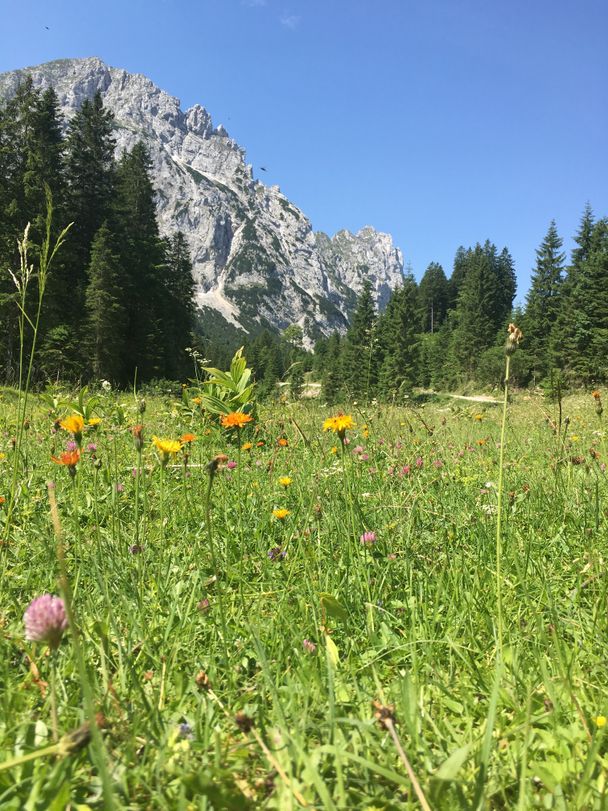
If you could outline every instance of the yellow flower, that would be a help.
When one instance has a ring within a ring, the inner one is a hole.
[[[323,431],[332,431],[338,435],[341,440],[343,440],[347,429],[351,429],[355,427],[355,424],[351,416],[340,413],[337,415],[326,419],[323,424]]]
[[[168,439],[160,439],[153,435],[152,440],[154,445],[162,454],[166,456],[177,453],[181,450],[182,444],[180,441]]]
[[[278,479],[279,484],[285,488],[289,487],[292,483],[292,478],[288,476],[283,476]]]
[[[95,417],[89,419],[87,423],[89,427],[94,428],[101,424],[102,421],[101,418]]]
[[[290,510],[283,508],[279,508],[281,509],[274,509],[272,512],[273,516],[279,520],[283,520],[290,514]]]
[[[197,405],[200,405],[202,402],[202,398],[198,397],[194,397],[193,399],[192,397],[192,402]]]
[[[595,718],[595,723],[598,728],[602,728],[606,725],[607,721],[606,717],[602,715],[600,715]]]
[[[331,451],[332,454],[336,454],[338,450],[337,446],[332,446]]]
[[[226,428],[238,427],[239,429],[254,419],[251,416],[242,412],[236,411],[223,416],[221,419],[221,425]]]
[[[245,451],[250,451],[253,446],[254,445],[250,442],[245,442],[242,446],[242,450]]]
[[[65,430],[71,433],[76,437],[82,434],[82,431],[84,427],[84,420],[80,414],[74,414],[65,418],[60,422],[60,426]]]
[[[572,442],[577,442],[580,440],[580,436],[575,434],[572,434],[570,438]]]
[[[6,454],[2,452],[0,452],[0,461],[6,458]]]
[[[477,421],[481,421],[484,419],[484,415],[480,413],[478,413],[474,415],[474,419]]]

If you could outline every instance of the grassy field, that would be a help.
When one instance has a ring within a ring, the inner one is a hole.
[[[501,405],[435,398],[416,408],[344,406],[357,425],[345,433],[347,444],[321,426],[335,412],[314,401],[260,408],[252,425],[225,430],[178,396],[149,396],[144,414],[133,396],[104,393],[92,413],[102,422],[84,429],[76,475],[54,461],[73,437],[54,422],[72,410],[32,397],[19,450],[15,394],[5,390],[0,401],[1,590],[0,613],[0,809],[128,808],[135,809],[484,809],[597,809],[608,807],[606,780],[608,763],[606,656],[608,638],[606,436],[590,394],[565,399],[561,428],[556,404],[518,393],[509,405],[504,458],[500,570],[497,574],[497,535]],[[66,589],[74,618],[56,652],[26,639],[23,616],[32,598]],[[188,432],[197,437],[163,463],[152,436],[177,440]],[[96,712],[100,733],[69,735]],[[207,464],[219,454],[226,456],[212,477]],[[141,453],[131,429],[143,423]]]

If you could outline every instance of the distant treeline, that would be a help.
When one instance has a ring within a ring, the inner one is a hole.
[[[17,241],[30,221],[29,258],[36,270],[38,263],[36,254],[44,240],[48,188],[53,201],[53,239],[68,222],[74,223],[48,277],[39,330],[34,375],[37,380],[105,378],[120,386],[137,378],[142,381],[158,378],[179,379],[192,369],[184,348],[191,345],[193,316],[191,263],[184,237],[179,232],[170,238],[160,238],[155,213],[155,195],[149,175],[150,159],[142,142],[115,161],[114,117],[104,108],[99,94],[84,102],[64,131],[54,90],[39,91],[26,79],[13,98],[0,107],[0,379],[10,383],[16,381],[21,345],[17,288],[7,269],[19,268]],[[27,312],[34,312],[38,297],[38,281],[34,276],[28,288]],[[24,341],[26,353],[32,339],[32,328],[26,324]]]
[[[554,221],[538,249],[525,309],[511,310],[517,286],[512,259],[506,248],[499,252],[491,242],[457,251],[450,280],[440,265],[431,263],[418,285],[409,274],[394,293],[384,313],[377,315],[369,285],[363,291],[346,337],[335,335],[316,344],[314,367],[323,384],[322,394],[329,402],[351,397],[397,398],[417,386],[448,390],[472,381],[484,385],[500,385],[504,374],[504,348],[508,323],[513,320],[525,333],[521,347],[512,359],[511,376],[517,385],[592,385],[608,382],[608,219],[595,220],[590,206],[586,206],[575,241],[576,245],[568,264]]]

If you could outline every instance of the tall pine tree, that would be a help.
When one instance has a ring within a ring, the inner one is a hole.
[[[531,278],[531,285],[527,298],[525,317],[523,326],[527,349],[533,364],[533,371],[536,378],[541,379],[549,373],[551,366],[550,349],[553,331],[560,311],[563,286],[563,279],[565,255],[561,250],[563,243],[557,231],[555,221],[552,220],[544,240],[536,252],[537,258],[536,265]]]
[[[126,339],[127,315],[124,300],[124,292],[121,285],[122,269],[118,253],[108,226],[105,222],[96,234],[93,242],[89,272],[89,282],[86,293],[86,309],[88,316],[87,340],[92,373],[97,380],[106,379],[116,384],[125,383],[124,362]]]

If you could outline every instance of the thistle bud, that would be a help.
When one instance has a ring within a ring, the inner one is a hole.
[[[508,355],[512,355],[516,350],[523,335],[520,329],[511,322],[508,327],[508,334],[505,346],[505,353]]]

